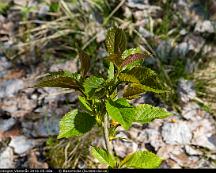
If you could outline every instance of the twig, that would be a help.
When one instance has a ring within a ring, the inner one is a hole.
[[[107,149],[110,154],[113,154],[112,149],[112,147],[109,141],[109,133],[108,129],[109,125],[108,115],[106,113],[104,116],[104,122],[103,126],[104,130],[104,136],[105,144]]]

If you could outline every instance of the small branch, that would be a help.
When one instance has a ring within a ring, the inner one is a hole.
[[[104,122],[103,126],[104,130],[104,136],[105,144],[107,149],[110,154],[113,154],[112,149],[112,147],[109,141],[109,133],[108,129],[109,125],[108,115],[106,113],[104,116]]]

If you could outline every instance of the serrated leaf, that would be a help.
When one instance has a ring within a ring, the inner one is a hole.
[[[101,148],[96,147],[92,147],[92,148],[91,152],[94,157],[98,159],[100,163],[106,164],[112,168],[114,168],[116,164],[116,160],[115,160],[114,156],[109,153],[108,152],[108,151]]]
[[[158,168],[160,165],[162,161],[158,156],[151,152],[147,151],[138,151],[125,157],[125,159],[120,163],[120,167],[123,168],[146,168],[144,169]]]
[[[92,111],[91,107],[90,107],[88,102],[84,97],[80,96],[78,98],[83,109],[89,112],[93,112]]]
[[[123,60],[130,56],[130,55],[137,54],[142,54],[142,50],[138,47],[137,48],[133,48],[127,49],[123,52],[121,56]]]
[[[126,99],[125,99],[122,98],[115,101],[109,100],[106,101],[106,109],[108,113],[111,118],[119,123],[127,130],[131,125],[134,119],[135,114],[135,110],[133,106],[128,103]]]
[[[154,71],[149,68],[143,67],[135,67],[129,71],[128,74],[135,76],[140,82],[140,83],[144,85],[152,88],[157,90],[157,89],[159,90],[163,90],[163,88],[160,83],[158,76]]]
[[[122,62],[121,55],[117,54],[112,54],[107,57],[107,58],[110,62],[114,63],[117,67],[120,67]]]
[[[127,66],[129,64],[134,63],[132,62],[137,61],[143,59],[144,59],[144,55],[143,54],[135,53],[137,54],[133,54],[128,57],[123,61],[122,60],[121,67]]]
[[[34,86],[35,87],[56,87],[67,88],[78,89],[79,87],[78,83],[79,79],[80,76],[76,73],[72,73],[68,71],[60,71],[58,72],[51,72],[46,75],[46,76],[39,79]]]
[[[154,89],[150,87],[137,83],[132,83],[130,84],[124,89],[123,93],[123,97],[129,99],[131,99],[138,98],[140,94],[147,92],[147,91],[150,92],[159,93],[157,94],[166,92],[164,90]]]
[[[105,83],[105,80],[102,78],[94,76],[92,76],[90,77],[85,80],[83,85],[84,87],[85,92],[87,96],[92,97],[96,92],[100,92],[103,88],[103,84]]]
[[[140,94],[145,92],[144,88],[143,90],[143,85],[138,84],[134,83],[131,83],[133,84],[129,84],[124,90],[123,93],[123,97],[129,99],[131,99],[138,98]]]
[[[162,86],[157,75],[154,71],[149,68],[143,67],[134,67],[134,68],[124,73],[120,73],[123,74],[126,76],[129,76],[126,78],[125,76],[124,80],[125,82],[136,83],[137,85],[134,84],[133,88],[139,88],[140,92],[142,89],[144,93],[144,91],[149,91],[157,93],[161,93],[168,92]],[[129,86],[128,91],[130,87],[131,86]],[[144,86],[141,86],[142,85]]]
[[[134,121],[141,123],[148,123],[154,120],[155,119],[160,119],[165,118],[171,115],[171,113],[166,111],[166,110],[162,108],[156,107],[146,104],[141,104],[137,106],[136,107],[136,120]]]
[[[138,46],[138,48],[134,48],[128,49],[123,52],[121,58],[122,56],[122,61],[121,66],[123,67],[123,71],[125,69],[131,69],[136,66],[141,65],[142,60],[145,58],[150,56],[152,54],[146,50],[142,51]]]
[[[106,46],[106,48],[109,54],[121,54],[126,48],[127,41],[126,36],[123,30],[119,28],[115,27],[113,27],[109,29],[107,33],[105,42]]]
[[[89,54],[88,56],[85,52],[81,51],[79,53],[79,57],[81,64],[81,70],[82,76],[85,76],[87,73],[90,67],[90,59]]]
[[[108,73],[108,80],[112,80],[114,77],[114,65],[111,61],[109,66]]]
[[[89,115],[88,113],[78,112],[78,110],[76,109],[72,111],[71,111],[64,115],[60,122],[60,131],[58,137],[58,139],[63,138],[70,138],[70,137],[82,135],[82,134],[87,132],[95,125],[95,121],[96,122],[94,117]]]
[[[141,82],[136,78],[136,76],[125,73],[120,73],[119,76],[119,80],[122,82],[139,83]]]

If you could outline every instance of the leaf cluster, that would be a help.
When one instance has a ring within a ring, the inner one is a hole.
[[[57,87],[74,89],[80,92],[79,101],[82,110],[75,109],[67,113],[60,122],[60,132],[58,138],[67,138],[81,135],[92,129],[95,125],[99,126],[103,126],[103,118],[107,113],[112,121],[117,123],[112,123],[109,129],[109,140],[115,139],[115,131],[117,126],[120,125],[126,130],[130,128],[133,122],[146,123],[150,122],[157,118],[165,118],[170,115],[170,113],[161,108],[156,107],[146,104],[141,104],[137,106],[134,106],[129,103],[129,100],[140,96],[140,94],[147,92],[162,93],[167,91],[160,82],[156,73],[149,68],[141,66],[142,59],[149,57],[150,54],[147,50],[143,51],[139,48],[126,49],[127,42],[125,32],[118,28],[114,27],[108,30],[105,43],[108,54],[107,59],[110,64],[108,70],[107,76],[103,76],[99,74],[95,75],[89,75],[90,62],[90,56],[81,51],[79,57],[81,64],[80,74],[63,71],[50,73],[44,77],[40,78],[35,85],[37,87]],[[155,155],[147,151],[140,151],[126,157],[122,162],[118,162],[108,151],[97,148],[93,148],[92,153],[96,157],[103,163],[105,163],[111,167],[124,167],[151,168],[159,166],[161,160]],[[126,86],[123,92],[123,98],[118,98],[119,93],[118,86],[120,85],[124,85]]]

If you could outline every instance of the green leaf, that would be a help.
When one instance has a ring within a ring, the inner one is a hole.
[[[108,73],[108,80],[112,80],[114,77],[114,66],[112,62],[111,61],[109,66]]]
[[[58,137],[58,139],[63,138],[69,138],[74,136],[78,136],[91,130],[95,123],[96,122],[94,117],[89,115],[88,113],[78,112],[78,110],[76,109],[74,110],[69,112],[61,119],[60,124],[60,131]]]
[[[156,107],[146,104],[141,104],[136,107],[136,120],[134,121],[141,123],[148,123],[154,120],[155,119],[160,119],[165,118],[171,115],[171,113],[166,111],[166,110],[162,108]]]
[[[80,96],[78,98],[83,109],[87,111],[88,112],[92,112],[91,106],[90,108],[88,101],[84,98],[85,97]]]
[[[122,59],[121,65],[123,68],[124,69],[131,69],[136,66],[141,65],[141,63],[145,57],[146,58],[149,57],[151,54],[147,50],[143,51],[138,47],[137,48],[133,48],[125,50],[122,54],[122,56],[121,56],[123,60]]]
[[[123,30],[119,28],[115,27],[113,27],[109,29],[107,33],[105,42],[107,50],[109,54],[121,54],[126,48],[127,41],[126,36]]]
[[[88,97],[92,97],[95,93],[102,91],[100,90],[103,89],[103,85],[105,82],[106,81],[102,78],[96,77],[97,76],[92,76],[90,77],[85,80],[83,85],[84,87],[85,92]]]
[[[133,106],[128,103],[126,99],[125,99],[122,98],[115,101],[109,100],[106,101],[106,109],[108,113],[111,118],[119,123],[127,130],[131,125],[134,119],[135,114],[135,110]]]
[[[124,73],[120,73],[123,74],[128,77],[127,78],[125,77],[123,81],[132,83],[141,84],[144,86],[142,87],[137,85],[136,87],[139,88],[137,87],[141,88],[138,90],[143,90],[143,92],[145,91],[149,91],[157,93],[162,93],[167,92],[161,84],[157,75],[154,71],[149,68],[143,67],[134,67],[134,68]]]
[[[144,93],[146,91],[143,89],[143,85],[134,83],[131,83],[133,84],[129,84],[124,90],[123,95],[124,98],[131,99],[138,98],[140,94]]]
[[[125,73],[120,73],[119,76],[118,75],[120,81],[123,82],[140,83],[140,82],[136,77],[136,76]]]
[[[68,71],[61,71],[57,72],[51,72],[46,75],[46,76],[39,79],[34,86],[35,87],[57,87],[66,88],[79,89],[78,81],[79,81],[80,76],[76,73],[72,73]]]
[[[146,168],[144,169],[158,168],[160,165],[162,161],[158,156],[151,152],[147,151],[138,151],[125,157],[125,159],[120,163],[120,167],[123,168]]]
[[[90,67],[90,59],[89,54],[88,56],[85,52],[81,51],[79,53],[79,57],[81,64],[81,70],[82,76],[85,76],[87,73]]]
[[[135,53],[137,54],[133,54],[128,57],[123,61],[122,62],[121,67],[127,66],[129,64],[134,63],[132,62],[144,59],[144,55],[142,54]]]
[[[130,55],[137,54],[142,54],[142,50],[138,47],[136,48],[126,49],[122,54],[121,56],[123,60],[130,56]]]
[[[120,67],[122,62],[121,55],[117,54],[112,54],[107,57],[107,58],[110,62],[114,63],[117,67]]]
[[[91,152],[94,157],[98,159],[100,163],[106,164],[110,166],[112,168],[114,168],[116,164],[116,160],[115,160],[114,156],[109,153],[107,152],[109,151],[96,147],[92,147],[92,148]]]
[[[137,83],[133,83],[129,84],[124,90],[123,95],[124,98],[131,99],[138,98],[140,94],[147,92],[147,91],[156,93],[160,94],[158,93],[163,93],[166,91],[164,90],[154,89],[150,87]]]
[[[143,67],[134,67],[133,69],[128,72],[128,74],[135,76],[140,82],[142,84],[146,86],[148,86],[154,89],[162,90],[163,88],[160,83],[158,76],[154,71],[149,68]]]

